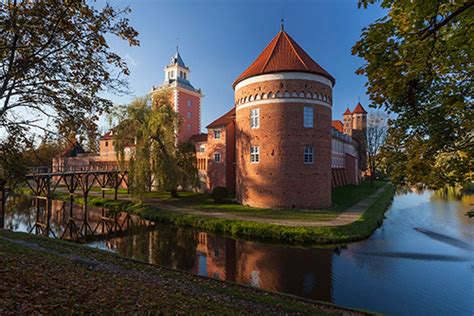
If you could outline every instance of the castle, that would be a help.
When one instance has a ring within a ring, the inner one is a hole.
[[[331,188],[351,184],[358,184],[367,167],[367,143],[366,139],[367,113],[359,102],[352,111],[347,109],[343,116],[343,123],[339,120],[332,121],[332,91],[336,80],[316,62],[286,33],[282,28],[252,64],[233,82],[234,106],[226,113],[207,126],[207,133],[201,133],[200,121],[202,92],[191,84],[189,76],[190,69],[186,66],[178,50],[164,70],[165,76],[164,83],[157,87],[153,87],[151,93],[165,90],[169,91],[174,108],[182,117],[183,123],[177,135],[179,142],[190,141],[196,146],[197,166],[203,189],[210,191],[217,186],[223,186],[235,193],[238,201],[243,204],[257,207],[276,208],[321,208],[331,206]],[[115,161],[113,147],[113,134],[109,132],[100,139],[99,162]]]

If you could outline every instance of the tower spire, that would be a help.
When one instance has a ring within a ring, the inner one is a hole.
[[[282,17],[280,21],[280,31],[284,31],[284,18]]]
[[[177,37],[176,40],[176,52],[178,55],[179,51],[179,37]]]

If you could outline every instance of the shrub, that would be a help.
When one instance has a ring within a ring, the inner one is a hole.
[[[229,192],[227,188],[225,187],[215,187],[212,191],[212,197],[216,203],[221,203],[226,199],[228,198],[229,194]]]

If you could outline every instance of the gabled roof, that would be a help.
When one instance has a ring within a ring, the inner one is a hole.
[[[280,72],[306,72],[321,75],[329,79],[335,85],[335,79],[309,56],[284,30],[281,30],[266,47],[253,63],[234,81],[233,87],[242,80],[258,75]]]
[[[332,120],[332,127],[336,129],[340,132],[343,133],[343,123],[339,120]]]
[[[344,111],[343,115],[351,115],[352,113],[348,107],[345,112]]]
[[[199,133],[201,134],[195,134],[190,137],[190,141],[193,143],[195,143],[206,142],[207,140],[208,134],[204,133]]]
[[[367,113],[363,107],[360,102],[356,105],[356,106],[353,111],[353,114],[367,114]]]
[[[205,127],[208,128],[214,128],[222,126],[225,126],[232,122],[235,118],[235,108],[232,108],[231,110],[220,117]]]

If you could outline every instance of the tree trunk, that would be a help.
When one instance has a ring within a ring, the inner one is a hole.
[[[170,194],[172,198],[179,198],[179,197],[178,193],[176,189],[172,189],[171,191],[170,189]]]

